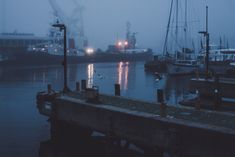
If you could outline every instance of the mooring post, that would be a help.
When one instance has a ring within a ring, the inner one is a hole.
[[[76,91],[78,91],[79,93],[80,89],[80,83],[78,82],[76,82]]]
[[[52,92],[52,88],[51,84],[48,84],[47,86],[47,90],[49,94]]]
[[[115,96],[120,96],[120,84],[115,84]]]
[[[158,103],[163,103],[164,102],[164,98],[163,91],[162,89],[158,89],[157,92]]]
[[[221,94],[220,96],[221,92],[220,94],[219,80],[219,76],[217,75],[215,75],[215,81],[214,96],[215,100],[214,107],[215,111],[216,109],[217,111],[220,106],[221,104]]]
[[[157,92],[158,103],[160,103],[160,114],[162,117],[166,117],[166,110],[167,106],[164,102],[164,94],[162,89],[158,89]]]
[[[81,80],[81,90],[84,91],[86,90],[86,80]]]
[[[196,110],[200,110],[201,108],[200,95],[200,94],[198,90],[196,90],[196,95],[197,95],[195,107]]]

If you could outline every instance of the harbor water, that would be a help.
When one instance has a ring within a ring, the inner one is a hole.
[[[36,93],[40,91],[45,91],[48,84],[51,84],[54,90],[61,90],[63,87],[63,67],[59,65],[58,66],[30,67],[8,67],[0,68],[0,140],[0,156],[9,157],[15,156],[18,157],[30,157],[39,156],[40,143],[50,139],[50,126],[47,120],[47,118],[39,114],[36,105]],[[153,73],[145,72],[143,62],[121,62],[117,63],[104,63],[86,64],[70,65],[68,68],[68,78],[69,88],[74,91],[76,82],[86,78],[88,87],[97,86],[99,87],[99,92],[114,95],[114,84],[117,83],[121,85],[121,95],[125,97],[155,102],[157,101],[156,94],[158,89],[164,89],[165,100],[168,105],[174,105],[178,106],[178,101],[191,97],[191,95],[188,91],[189,77],[172,77],[162,74],[160,78]]]

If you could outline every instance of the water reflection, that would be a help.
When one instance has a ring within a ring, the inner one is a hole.
[[[87,84],[88,88],[92,88],[92,87],[94,83],[94,64],[88,64],[87,67]]]
[[[118,65],[118,70],[117,68],[118,74],[118,84],[120,84],[122,90],[123,89],[125,92],[128,88],[128,84],[129,68],[129,62],[119,62]]]
[[[46,117],[39,115],[35,105],[35,96],[37,92],[46,90],[48,83],[52,84],[53,89],[57,91],[63,89],[63,66],[55,66],[51,67],[28,67],[0,68],[0,118],[2,122],[0,128],[1,131],[0,136],[1,141],[0,142],[0,155],[5,151],[4,157],[17,156],[20,151],[24,157],[25,150],[34,150],[31,154],[37,154],[38,144],[35,144],[35,141],[41,141],[42,139],[48,139],[47,135],[49,131],[48,127],[44,127],[48,124]],[[127,97],[156,102],[156,93],[157,89],[164,89],[166,95],[167,103],[170,105],[176,105],[179,99],[181,99],[188,95],[187,90],[189,79],[188,77],[181,77],[175,78],[164,75],[163,79],[156,81],[156,76],[153,74],[145,73],[143,63],[139,62],[135,63],[122,62],[118,63],[106,63],[86,64],[72,65],[68,67],[68,81],[70,89],[75,89],[75,82],[87,78],[89,86],[95,85],[99,86],[100,92],[108,94],[114,94],[114,83],[120,83],[122,89],[121,91],[121,95]],[[9,145],[14,142],[14,147],[6,147],[5,140]],[[10,138],[9,129],[15,138]],[[28,132],[27,136],[22,136],[22,132]],[[23,140],[24,145],[21,144]],[[44,136],[45,133],[46,138]]]
[[[188,89],[190,82],[190,80],[191,76],[176,76],[178,77],[171,76],[167,76],[165,79],[166,82],[165,83],[164,87],[166,99],[170,104],[177,105],[179,102],[180,101],[186,98],[191,96],[189,92],[188,93]]]

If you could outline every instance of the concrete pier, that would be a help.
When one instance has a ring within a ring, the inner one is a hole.
[[[83,135],[89,135],[91,131],[97,131],[102,133],[111,139],[125,139],[137,145],[153,150],[158,150],[158,155],[165,151],[170,152],[175,156],[186,157],[229,157],[234,156],[235,152],[234,146],[235,144],[235,115],[230,113],[224,113],[209,111],[199,111],[194,109],[180,108],[169,106],[165,109],[165,116],[161,116],[161,105],[153,102],[147,102],[125,98],[118,96],[99,94],[99,103],[91,103],[86,101],[86,91],[81,92],[75,92],[55,94],[41,93],[37,94],[38,108],[40,113],[50,118],[52,123],[52,134],[60,129],[57,124],[64,123],[81,128],[81,131],[76,133]]]

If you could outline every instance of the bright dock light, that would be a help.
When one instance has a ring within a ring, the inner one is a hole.
[[[86,51],[87,54],[90,55],[94,54],[94,49],[92,48],[87,48]]]

